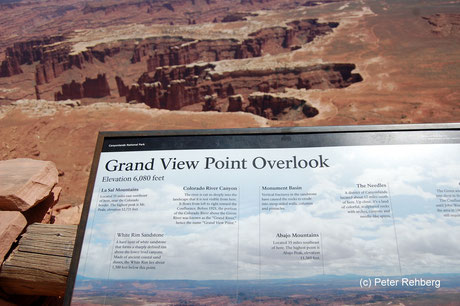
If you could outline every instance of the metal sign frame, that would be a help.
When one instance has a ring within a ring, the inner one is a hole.
[[[100,132],[97,141],[80,223],[78,229],[68,280],[65,301],[65,305],[70,305],[75,283],[86,229],[88,225],[88,218],[94,193],[97,174],[100,164],[101,155],[105,152],[173,151],[261,149],[281,149],[324,148],[337,147],[341,148],[381,146],[392,145],[413,145],[460,144],[460,123],[455,123],[445,124],[389,125],[361,126],[302,127],[242,129],[206,130],[151,131],[138,131]],[[143,143],[142,147],[133,144]]]

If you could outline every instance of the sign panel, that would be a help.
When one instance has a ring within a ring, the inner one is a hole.
[[[75,253],[66,303],[75,305],[220,304],[339,303],[406,302],[414,300],[444,303],[460,299],[460,134],[459,125],[404,126],[332,128],[143,133],[102,133],[100,137]]]

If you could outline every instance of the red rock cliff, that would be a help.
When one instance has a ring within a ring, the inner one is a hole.
[[[110,89],[105,74],[99,75],[94,79],[86,77],[84,83],[79,83],[74,80],[71,83],[62,85],[62,89],[61,92],[55,92],[55,101],[71,99],[92,98],[101,98],[110,95]]]
[[[362,80],[360,75],[352,72],[355,68],[355,64],[327,64],[290,68],[251,70],[236,71],[221,73],[213,73],[215,65],[211,64],[204,65],[163,67],[156,69],[154,73],[144,73],[138,80],[136,84],[127,89],[120,77],[116,77],[120,96],[125,96],[127,102],[132,101],[142,102],[152,107],[178,110],[185,106],[206,101],[206,97],[215,94],[218,99],[223,99],[236,94],[241,94],[241,99],[237,102],[233,97],[230,111],[244,110],[240,105],[244,99],[252,93],[260,91],[269,92],[280,92],[286,88],[311,89],[342,88]],[[283,103],[287,103],[292,107],[292,101],[279,102],[276,98],[276,103],[266,107],[253,102],[251,106],[257,110],[250,111],[264,117],[263,111],[270,108],[273,113],[272,117],[280,113],[282,109],[286,108]],[[215,108],[205,104],[205,110],[211,110]]]

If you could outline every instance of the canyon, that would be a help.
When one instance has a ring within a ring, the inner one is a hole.
[[[460,115],[458,32],[459,1],[423,3],[415,0],[399,1],[352,1],[224,0],[153,0],[105,1],[49,0],[45,4],[38,1],[3,1],[0,5],[0,22],[2,29],[0,44],[0,113],[1,160],[25,157],[54,161],[61,174],[61,202],[76,205],[82,203],[97,134],[100,130],[137,130],[266,127],[362,124],[402,124],[436,122],[458,122]]]
[[[267,54],[274,55],[300,49],[302,45],[308,44],[318,37],[327,35],[340,25],[336,22],[320,22],[316,19],[306,19],[287,22],[285,26],[279,26],[263,28],[251,33],[242,41],[233,38],[219,39],[195,39],[178,36],[159,36],[142,39],[128,39],[108,44],[97,44],[79,52],[75,52],[65,36],[56,36],[15,43],[12,47],[6,48],[0,78],[23,74],[22,65],[35,66],[35,95],[37,100],[43,97],[42,85],[51,84],[60,85],[55,80],[66,71],[74,69],[85,70],[85,66],[93,64],[97,61],[102,67],[108,59],[120,54],[128,54],[131,65],[139,63],[144,65],[145,71],[132,86],[127,86],[120,75],[115,76],[119,97],[125,97],[127,102],[137,101],[153,108],[179,110],[184,107],[205,102],[205,96],[216,94],[215,106],[201,109],[225,111],[228,107],[227,97],[240,93],[245,101],[252,92],[282,92],[285,88],[310,89],[342,88],[363,80],[359,73],[350,73],[355,68],[355,64],[332,64],[301,66],[289,68],[278,67],[267,69],[257,69],[214,73],[215,64],[201,64],[186,66],[195,63],[212,63],[228,60],[236,60],[262,57]],[[54,92],[54,100],[58,101],[70,99],[95,98],[103,98],[111,95],[106,73],[97,74],[96,78],[87,77],[83,80],[75,80],[61,85],[61,91]],[[283,118],[272,114],[287,114],[297,103],[281,103],[282,107],[274,105],[278,99],[273,99],[269,107],[252,104],[242,107],[237,111],[248,111],[254,114],[272,119]],[[234,22],[230,17],[222,22]]]
[[[224,111],[230,108],[233,111],[245,111],[271,119],[277,119],[273,114],[274,109],[276,114],[287,113],[294,106],[298,107],[297,103],[278,103],[275,92],[282,92],[287,88],[308,89],[343,88],[362,80],[361,75],[351,73],[356,67],[352,64],[329,64],[271,70],[255,70],[235,71],[221,74],[213,72],[214,67],[210,64],[199,66],[178,66],[157,68],[153,74],[144,73],[137,82],[130,87],[126,86],[121,78],[117,78],[118,91],[120,96],[125,96],[127,102],[132,101],[142,102],[154,108],[178,110],[186,106],[205,101],[207,96],[215,95],[215,105],[211,108],[207,107],[203,110],[217,110]],[[245,107],[235,108],[228,105],[235,94],[240,96],[242,101],[248,98],[251,103]],[[256,102],[253,94],[258,92],[268,93],[262,97],[275,97],[268,103]],[[262,115],[266,112],[271,113],[269,117]],[[228,97],[228,104],[224,101]]]

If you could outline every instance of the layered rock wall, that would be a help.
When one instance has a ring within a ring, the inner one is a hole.
[[[206,97],[215,94],[218,99],[223,99],[236,94],[242,95],[240,103],[237,99],[231,104],[230,111],[244,110],[237,107],[238,103],[242,105],[243,98],[254,92],[280,92],[286,88],[309,89],[343,88],[362,80],[360,75],[352,72],[355,68],[355,64],[327,64],[289,68],[250,70],[215,73],[213,63],[204,65],[164,67],[156,69],[154,73],[145,73],[140,77],[135,85],[128,87],[124,84],[121,78],[117,77],[117,83],[120,96],[125,96],[127,102],[133,101],[142,102],[152,107],[176,110],[188,105],[207,101]],[[270,108],[275,116],[282,111],[276,107],[254,104],[252,105],[261,111],[250,111],[262,116],[265,109]],[[204,105],[204,110],[212,110],[210,103]],[[283,109],[289,106],[278,106]]]
[[[17,59],[20,65],[27,64],[32,64],[33,62],[40,61],[43,57],[48,48],[46,46],[60,42],[62,42],[65,38],[62,36],[54,36],[50,37],[46,37],[39,39],[15,43],[12,47],[7,48],[5,52],[6,56],[13,57]]]
[[[19,61],[14,57],[8,57],[4,60],[3,60],[0,66],[0,77],[10,77],[14,75],[20,74],[23,72],[21,68],[20,67]]]
[[[175,36],[166,36],[149,38],[139,43],[129,42],[121,42],[112,45],[100,44],[78,53],[73,53],[70,44],[66,43],[64,36],[56,36],[16,43],[5,51],[5,57],[0,66],[0,77],[7,77],[22,73],[21,65],[37,63],[35,67],[35,75],[36,85],[42,85],[51,82],[65,71],[74,68],[83,69],[86,63],[93,63],[95,59],[104,64],[107,57],[111,57],[121,52],[122,48],[132,51],[131,63],[137,63],[147,57],[147,72],[154,72],[158,67],[184,65],[200,61],[205,62],[213,62],[223,60],[259,57],[266,53],[274,54],[288,51],[302,44],[309,42],[318,36],[330,33],[337,23],[319,23],[315,18],[291,22],[285,27],[277,27],[265,28],[250,34],[248,38],[241,42],[235,39],[197,40]]]
[[[74,80],[71,83],[62,85],[62,90],[55,93],[55,100],[57,101],[70,99],[93,98],[101,98],[110,95],[110,90],[108,82],[105,74],[98,74],[96,78],[94,79],[86,77],[84,83],[79,83]]]
[[[65,38],[62,36],[55,36],[51,37],[45,37],[41,39],[36,39],[28,41],[14,43],[12,47],[6,48],[5,53],[5,60],[3,60],[1,64],[0,77],[8,77],[19,74],[23,72],[20,66],[26,64],[30,65],[34,63],[43,59],[45,54],[47,50],[48,45],[57,43],[62,41]]]
[[[65,36],[54,36],[52,37],[46,37],[42,39],[15,43],[12,47],[7,48],[5,52],[5,58],[0,65],[0,77],[8,77],[22,73],[23,71],[20,66],[25,64],[30,65],[38,62],[35,67],[35,79],[37,85],[49,83],[60,75],[65,71],[74,68],[84,69],[84,63],[92,63],[96,59],[104,63],[107,56],[112,57],[121,51],[120,46],[107,46],[102,44],[79,53],[72,53],[70,45],[64,42]]]
[[[250,34],[248,39],[241,42],[235,39],[201,40],[193,40],[176,37],[167,37],[151,38],[147,40],[135,47],[131,60],[132,64],[141,61],[144,57],[148,57],[147,64],[147,72],[153,72],[157,67],[190,64],[198,61],[209,62],[232,59],[240,59],[256,57],[260,57],[265,53],[276,54],[282,52],[290,51],[292,47],[312,41],[315,37],[328,34],[339,24],[337,23],[318,23],[316,19],[307,19],[289,23],[287,27],[277,27],[265,28]]]
[[[46,54],[46,56],[36,66],[36,84],[40,85],[51,82],[52,80],[56,78],[65,71],[70,69],[74,67],[82,69],[85,63],[93,63],[94,56],[91,51],[86,51],[76,54],[70,54],[70,51],[66,49],[60,49],[58,50],[54,50]]]

